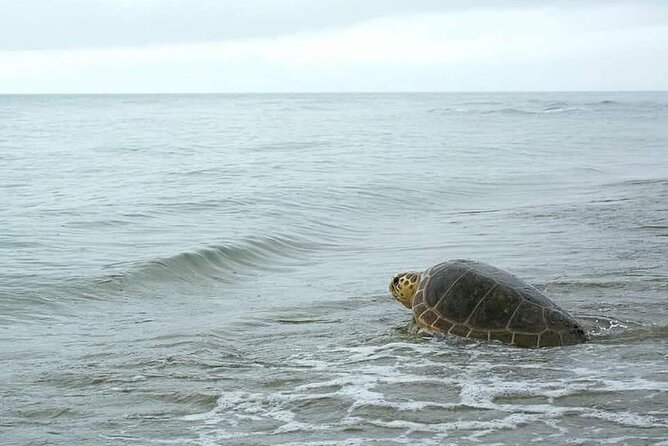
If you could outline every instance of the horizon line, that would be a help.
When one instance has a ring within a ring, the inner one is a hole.
[[[369,91],[360,90],[358,91],[288,91],[222,91],[200,92],[196,91],[170,92],[0,92],[0,96],[58,96],[97,95],[101,96],[110,95],[214,95],[293,95],[324,94],[366,94],[370,95],[377,94],[499,94],[510,93],[515,94],[548,93],[667,93],[668,89],[661,90],[645,89],[611,90],[612,89],[599,90],[579,90],[574,90],[426,90],[422,91],[405,90]]]

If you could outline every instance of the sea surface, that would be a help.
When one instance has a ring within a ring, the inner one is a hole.
[[[636,93],[187,95],[0,96],[0,443],[4,445],[479,445],[483,444],[668,445],[668,93]],[[586,324],[592,341],[582,345],[532,350],[410,331],[410,313],[388,295],[390,276],[456,258],[476,259],[507,270],[531,283]]]

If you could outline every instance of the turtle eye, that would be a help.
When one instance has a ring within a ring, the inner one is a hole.
[[[394,277],[393,281],[393,285],[397,286],[399,282],[399,278],[398,277]]]

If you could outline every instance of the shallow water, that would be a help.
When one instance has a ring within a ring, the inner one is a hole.
[[[3,445],[50,444],[333,444],[668,444],[668,93],[547,93],[541,94],[239,95],[133,96],[0,96],[0,437]],[[586,323],[593,341],[585,345],[534,350],[417,334],[408,329],[409,313],[388,296],[387,283],[394,272],[427,267],[450,258],[471,258],[503,267],[530,282]]]

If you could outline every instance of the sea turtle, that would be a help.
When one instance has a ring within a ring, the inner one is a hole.
[[[393,277],[389,286],[391,294],[405,306],[413,311],[414,320],[418,326],[429,331],[491,341],[496,340],[522,347],[542,347],[568,345],[586,342],[587,337],[581,325],[572,317],[535,288],[509,273],[484,263],[467,260],[454,260],[438,264],[421,273],[417,272],[400,273]]]

